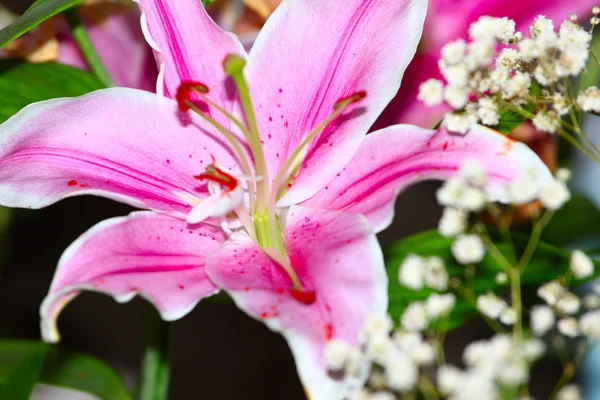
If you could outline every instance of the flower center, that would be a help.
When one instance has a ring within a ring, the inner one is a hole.
[[[201,82],[183,82],[178,89],[176,98],[181,112],[192,111],[199,115],[222,134],[235,152],[243,172],[248,178],[248,188],[249,210],[242,206],[234,209],[247,232],[261,247],[265,252],[285,270],[292,282],[291,295],[301,303],[310,304],[315,301],[315,293],[303,289],[302,285],[290,263],[284,241],[276,205],[277,200],[288,190],[288,182],[299,169],[307,151],[309,143],[350,105],[363,99],[367,95],[364,91],[355,93],[336,102],[331,113],[307,135],[287,159],[273,180],[269,180],[263,149],[247,83],[243,73],[246,62],[243,58],[231,54],[223,62],[224,71],[235,81],[245,120],[245,124],[230,112],[212,101],[208,96],[210,88]],[[238,178],[220,169],[213,162],[204,172],[194,178],[216,182],[231,192],[238,188]],[[207,107],[211,107],[225,116],[243,135],[249,147],[254,167],[253,171],[244,147],[237,136],[209,115]],[[194,99],[202,100],[199,105]]]

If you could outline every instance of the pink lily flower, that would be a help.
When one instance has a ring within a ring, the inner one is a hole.
[[[467,157],[484,163],[490,176],[487,189],[490,199],[506,201],[505,184],[526,174],[536,175],[542,185],[553,179],[539,158],[525,146],[485,127],[475,127],[465,136],[404,125],[391,126],[366,136],[368,129],[398,90],[403,72],[417,49],[426,12],[426,0],[306,0],[284,1],[267,22],[248,55],[235,35],[223,31],[213,22],[197,0],[137,0],[143,11],[143,29],[160,65],[157,94],[126,88],[105,89],[79,98],[51,100],[29,106],[0,127],[0,205],[38,209],[70,196],[89,194],[103,196],[148,210],[101,222],[77,239],[62,255],[50,291],[41,308],[43,338],[54,343],[60,339],[55,322],[61,310],[84,289],[106,293],[123,303],[138,294],[152,302],[167,321],[183,317],[202,299],[224,289],[241,309],[286,337],[296,361],[299,375],[311,399],[342,399],[366,377],[328,372],[323,355],[327,341],[337,337],[357,346],[361,329],[368,316],[387,313],[387,280],[382,253],[375,234],[391,224],[395,195],[415,181],[450,178]]]
[[[482,16],[507,17],[515,20],[517,31],[527,32],[536,15],[544,15],[553,20],[558,25],[569,17],[572,12],[581,18],[591,14],[592,7],[597,4],[597,0],[578,0],[565,2],[560,0],[528,0],[524,1],[504,0],[430,0],[423,35],[423,39],[418,52],[405,73],[412,78],[404,83],[398,94],[382,114],[373,129],[379,129],[391,124],[406,123],[427,127],[433,127],[441,120],[449,108],[443,105],[434,108],[426,106],[417,99],[420,84],[430,78],[442,79],[437,63],[440,57],[442,47],[449,42],[460,38],[467,39],[469,26]]]

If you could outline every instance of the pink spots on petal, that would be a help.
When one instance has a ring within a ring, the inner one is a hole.
[[[324,329],[325,336],[327,340],[328,340],[332,339],[333,335],[333,328],[332,324],[328,323],[329,324],[325,324]]]
[[[185,286],[184,288],[184,285],[180,285],[178,286],[180,290],[184,290]]]
[[[263,319],[267,318],[268,314],[267,312],[264,312],[260,314],[260,317]]]
[[[273,118],[271,117],[269,117],[269,121],[273,121]]]
[[[284,289],[285,288],[281,287],[277,289],[277,291],[279,294],[283,294],[284,293]]]
[[[282,88],[279,88],[279,93],[282,93],[283,92]]]
[[[168,158],[166,161],[167,164],[170,164],[171,162],[170,158],[169,160]]]
[[[288,124],[287,120],[284,124],[284,125],[287,129],[288,126]]]
[[[82,188],[90,188],[91,186],[89,184],[86,183],[78,185]]]
[[[78,182],[77,181],[73,179],[73,180],[68,181],[67,184],[69,186],[74,186],[78,185]]]
[[[244,291],[248,292],[250,290],[249,287],[245,286],[247,287],[244,287]]]

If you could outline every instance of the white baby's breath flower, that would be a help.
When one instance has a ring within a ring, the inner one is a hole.
[[[467,181],[471,184],[478,187],[482,187],[486,184],[487,178],[487,173],[484,165],[478,160],[470,158],[462,162],[458,172],[459,176]]]
[[[425,307],[428,315],[431,319],[435,319],[446,315],[450,313],[454,307],[456,303],[456,298],[454,294],[450,293],[442,294],[438,294],[434,293],[429,296],[425,302]]]
[[[519,360],[515,360],[504,364],[502,368],[499,372],[499,381],[506,385],[513,386],[518,386],[523,384],[527,382],[528,378],[528,372],[525,363]]]
[[[453,178],[446,181],[442,186],[436,193],[436,197],[439,204],[443,206],[456,206],[466,186],[465,182],[460,179]]]
[[[463,190],[457,202],[457,206],[466,210],[474,212],[481,211],[485,204],[486,197],[485,193],[482,189],[470,186],[466,186]]]
[[[594,265],[592,260],[585,253],[580,250],[574,250],[571,256],[570,263],[570,270],[576,278],[582,279],[588,277],[592,275],[594,271]]]
[[[577,96],[577,103],[582,110],[588,112],[600,112],[600,90],[597,86],[593,86],[588,88]]]
[[[501,316],[504,311],[508,306],[504,300],[498,297],[494,294],[490,292],[477,298],[477,309],[483,314],[488,317],[493,319],[497,319]]]
[[[557,92],[553,95],[552,100],[553,100],[552,105],[554,109],[560,117],[566,114],[567,114],[571,106],[569,102],[566,97],[561,94],[560,92]]]
[[[525,340],[522,346],[522,354],[526,361],[532,362],[538,359],[543,356],[546,350],[546,346],[542,340],[535,338]]]
[[[478,116],[483,125],[494,126],[499,123],[500,115],[498,111],[498,107],[496,102],[493,98],[489,97],[484,97],[479,100]]]
[[[463,381],[466,374],[459,369],[449,364],[444,364],[446,365],[441,365],[438,369],[436,379],[437,384],[440,390],[444,394],[452,394],[456,392]]]
[[[456,64],[461,63],[464,59],[467,47],[466,43],[463,39],[459,39],[448,43],[443,47],[441,51],[442,59],[449,64]]]
[[[559,282],[554,280],[545,284],[538,288],[537,292],[538,296],[542,298],[545,302],[551,306],[554,306],[558,300],[566,291],[566,289]]]
[[[388,335],[376,335],[371,337],[370,337],[365,347],[365,354],[370,360],[382,365],[385,364],[390,356],[391,352],[395,350],[395,346],[394,344]]]
[[[521,72],[516,72],[514,76],[510,77],[506,83],[502,88],[503,92],[503,97],[506,99],[516,98],[520,98],[524,97],[528,95],[531,84],[531,78],[529,74]]]
[[[553,312],[551,308],[547,306],[543,306],[537,305],[532,308],[530,314],[531,322],[531,326],[532,330],[536,336],[543,336],[547,332],[554,326],[555,322],[555,317]]]
[[[326,364],[329,369],[333,371],[338,371],[344,369],[351,347],[349,343],[344,340],[340,339],[332,339],[326,344],[325,351],[325,358]]]
[[[426,259],[425,280],[426,284],[430,287],[440,291],[446,290],[448,284],[449,276],[443,261],[440,257],[433,256]]]
[[[534,20],[534,21],[530,27],[530,33],[533,38],[539,37],[541,34],[554,31],[554,26],[553,21],[549,19],[542,15],[538,15]]]
[[[426,342],[420,342],[413,347],[409,349],[408,353],[410,356],[413,362],[419,366],[426,366],[431,365],[435,362],[436,358],[436,353],[434,347],[430,344]]]
[[[539,186],[538,182],[534,180],[527,176],[523,176],[519,178],[514,180],[509,183],[507,188],[508,192],[511,202],[518,205],[530,202],[534,200],[538,197],[539,190]]]
[[[464,210],[458,209],[451,207],[445,207],[443,211],[442,217],[440,220],[438,228],[440,234],[446,237],[452,237],[464,231],[467,225],[467,214]]]
[[[518,51],[514,49],[510,48],[505,48],[500,51],[496,60],[496,65],[511,69],[515,69],[519,67],[520,63],[520,55]]]
[[[423,288],[424,284],[424,278],[426,266],[426,263],[424,258],[414,254],[407,254],[399,268],[399,272],[398,279],[401,284],[413,290],[419,290]]]
[[[419,373],[417,368],[407,354],[399,350],[397,350],[392,352],[385,366],[385,374],[389,388],[396,391],[407,391],[412,389],[417,383]]]
[[[474,70],[479,68],[488,66],[492,61],[496,44],[495,40],[483,39],[481,40],[476,40],[469,44],[469,54],[466,59],[466,62],[470,70]]]
[[[551,133],[555,133],[560,126],[559,118],[554,111],[549,111],[545,112],[540,110],[535,116],[532,121],[534,125],[539,131]]]
[[[455,133],[466,134],[470,128],[475,122],[470,119],[467,114],[463,113],[446,113],[443,122],[443,126],[449,131]]]
[[[390,317],[386,314],[378,314],[373,314],[368,317],[361,331],[360,338],[362,343],[367,342],[371,337],[380,336],[388,336],[393,327],[393,322]]]
[[[556,179],[563,182],[567,182],[571,179],[572,175],[571,171],[567,168],[559,168],[556,173]]]
[[[555,83],[559,80],[559,76],[557,74],[557,69],[553,66],[538,64],[533,72],[533,76],[537,82],[544,86],[548,86]]]
[[[592,310],[600,308],[600,296],[591,293],[586,295],[585,295],[583,299],[583,303],[586,308]]]
[[[543,188],[540,194],[539,198],[541,202],[544,207],[550,210],[557,210],[562,207],[565,203],[569,201],[571,197],[571,193],[565,183],[559,180],[555,180],[555,181]]]
[[[568,384],[559,391],[556,396],[556,400],[583,400],[583,397],[580,388],[574,384]]]
[[[469,343],[465,348],[463,354],[463,362],[470,367],[480,367],[491,362],[496,361],[493,359],[495,355],[493,351],[492,345],[489,341],[483,340],[479,340]]]
[[[358,390],[353,392],[349,395],[348,400],[372,400],[372,399],[367,389],[360,389]]]
[[[371,388],[377,390],[382,390],[386,388],[387,388],[387,380],[383,371],[377,370],[373,370],[368,380],[368,383]]]
[[[421,331],[427,328],[429,323],[426,309],[424,303],[419,301],[417,301],[409,304],[404,312],[401,317],[401,324],[403,328],[407,331],[412,332],[416,332]]]
[[[580,333],[578,323],[576,319],[571,317],[565,317],[567,318],[562,318],[558,321],[557,326],[559,332],[565,336],[572,338],[577,337]]]
[[[433,106],[441,104],[443,100],[443,82],[439,80],[435,79],[430,79],[420,84],[419,93],[417,97],[418,99],[428,106]]]
[[[471,24],[469,28],[469,35],[471,39],[476,40],[493,40],[504,35],[504,25],[500,19],[487,16],[481,16],[478,20]]]
[[[495,282],[500,285],[504,284],[508,281],[508,277],[505,272],[501,272],[495,275]]]
[[[481,262],[485,254],[485,248],[481,239],[479,236],[472,234],[462,234],[453,242],[451,249],[452,253],[457,261],[462,264],[469,264]]]
[[[520,56],[523,61],[528,62],[532,61],[537,58],[541,55],[540,50],[537,45],[535,40],[531,39],[525,39],[520,41],[518,45]]]
[[[369,395],[368,400],[396,400],[396,397],[394,393],[386,391],[377,391],[379,392],[372,393]]]
[[[445,88],[444,93],[444,98],[451,107],[455,109],[460,109],[466,105],[469,99],[469,93],[468,89],[463,86],[461,86],[450,84]]]
[[[600,310],[596,310],[585,313],[580,319],[579,323],[581,330],[590,340],[595,341],[600,339]]]
[[[559,298],[555,305],[557,311],[564,315],[572,315],[578,312],[581,306],[581,302],[579,298],[574,294],[569,292],[564,292]]]
[[[465,88],[468,84],[469,72],[467,67],[465,63],[455,64],[449,64],[443,60],[439,60],[438,65],[443,76],[449,85],[458,88]]]
[[[516,323],[518,315],[516,309],[515,309],[511,307],[505,309],[500,316],[500,322],[501,322],[506,325],[512,325]]]

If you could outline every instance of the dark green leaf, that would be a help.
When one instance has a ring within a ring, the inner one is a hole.
[[[31,64],[14,60],[0,60],[0,122],[3,122],[26,106],[34,102],[63,97],[76,97],[104,87],[95,77],[86,71],[68,66],[55,63]]]
[[[40,382],[50,385],[74,389],[93,394],[98,397],[105,400],[130,400],[131,397],[122,380],[118,373],[111,367],[103,361],[89,355],[83,354],[56,347],[49,353]]]
[[[2,386],[0,389],[0,399],[21,400],[28,400],[36,384],[41,373],[48,348],[47,344],[41,343],[17,342],[2,342],[0,345],[0,370],[6,373],[2,378]]]
[[[0,343],[0,399],[25,399],[29,397],[3,397],[13,378],[21,366],[25,364],[25,369],[35,372],[35,377],[29,376],[31,386],[38,382],[53,386],[68,388],[87,392],[105,400],[132,400],[120,376],[106,363],[94,357],[84,354],[77,353],[60,347],[51,347],[49,352],[49,346],[45,343],[30,341],[7,340]],[[33,368],[40,357],[39,352],[44,352],[38,370]]]
[[[83,0],[37,0],[20,18],[0,31],[0,48],[1,48],[46,20],[64,10],[83,2]]]
[[[389,313],[396,322],[410,302],[426,299],[434,290],[427,288],[415,291],[401,285],[398,280],[398,273],[399,267],[406,256],[411,253],[426,257],[437,256],[443,259],[449,274],[451,278],[457,278],[465,281],[465,267],[457,263],[451,253],[452,238],[445,238],[436,231],[427,231],[409,237],[385,247],[384,252],[389,280]],[[523,285],[535,285],[552,280],[564,274],[569,267],[570,253],[559,249],[552,245],[542,242],[538,246],[521,279]],[[476,268],[476,278],[471,282],[466,284],[474,291],[475,295],[483,294],[490,290],[499,293],[506,291],[506,284],[500,285],[496,283],[495,278],[498,273],[503,271],[501,266],[488,252],[482,261]],[[448,321],[432,325],[434,329],[450,330],[460,326],[477,314],[473,303],[475,299],[468,299],[456,292],[457,304],[455,309],[450,315]],[[528,244],[529,236],[521,234],[512,234],[515,254],[522,254]],[[510,247],[502,243],[496,243],[496,247],[509,259]],[[600,262],[596,262],[596,269],[595,276],[600,276]],[[571,283],[575,285],[584,282],[575,280]]]
[[[562,245],[588,235],[600,234],[600,210],[586,198],[582,196],[573,196],[573,198],[560,209],[555,214],[543,232],[542,235],[543,240],[556,245]]]

